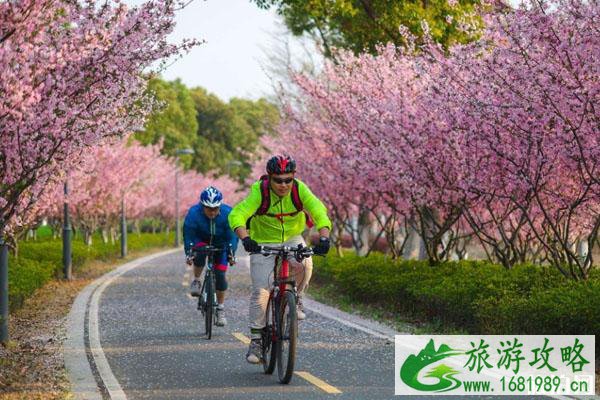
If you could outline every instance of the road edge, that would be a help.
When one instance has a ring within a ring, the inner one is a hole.
[[[71,385],[71,391],[75,399],[90,400],[102,400],[103,396],[98,384],[98,380],[105,386],[111,398],[125,398],[118,382],[112,373],[100,345],[97,322],[97,314],[88,316],[88,310],[92,307],[97,311],[102,292],[113,280],[150,260],[173,253],[182,251],[178,248],[156,253],[131,261],[120,266],[98,278],[84,288],[78,295],[73,303],[67,319],[67,336],[62,349],[68,378]],[[92,370],[88,356],[90,350],[97,372],[96,376]],[[90,346],[86,346],[86,330],[88,331]]]
[[[379,338],[384,339],[391,343],[395,343],[395,335],[410,335],[410,332],[400,332],[380,322],[346,312],[325,304],[319,302],[313,299],[304,297],[303,302],[305,308],[325,317],[336,321],[340,323]],[[600,400],[600,396],[596,395],[578,396],[544,395],[544,396],[558,400]]]

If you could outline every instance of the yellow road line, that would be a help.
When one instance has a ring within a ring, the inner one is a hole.
[[[338,394],[343,393],[335,387],[330,385],[324,381],[305,371],[295,371],[295,373],[302,378],[316,386],[320,389],[327,393],[332,394]]]
[[[238,332],[234,332],[232,335],[242,342],[247,345],[248,344],[250,343],[250,339],[243,334]]]
[[[295,374],[296,374],[310,383],[316,386],[320,389],[327,393],[332,394],[338,394],[342,393],[340,390],[333,386],[305,371],[296,371]],[[231,334],[243,343],[248,345],[250,342],[250,338],[239,332],[235,332]]]

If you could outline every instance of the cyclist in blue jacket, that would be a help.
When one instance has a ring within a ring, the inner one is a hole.
[[[225,292],[227,288],[226,274],[228,263],[233,265],[235,261],[234,255],[236,250],[238,239],[231,229],[227,219],[232,208],[223,203],[223,194],[212,185],[203,190],[200,196],[200,202],[190,208],[186,216],[183,227],[184,247],[188,265],[194,265],[194,278],[191,284],[191,296],[200,296],[202,270],[205,264],[205,255],[199,254],[192,258],[192,249],[208,245],[225,248],[222,254],[216,253],[213,262],[216,280],[217,308],[217,326],[223,326],[227,323],[224,314],[224,308]],[[231,250],[226,249],[231,244]]]

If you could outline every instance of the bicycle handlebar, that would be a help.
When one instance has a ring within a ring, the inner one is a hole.
[[[214,253],[218,253],[227,250],[231,253],[231,245],[229,245],[225,247],[218,247],[210,245],[206,245],[201,247],[190,250],[192,254]]]
[[[298,245],[298,247],[284,246],[278,247],[264,246],[260,246],[261,251],[252,254],[261,254],[265,256],[274,255],[286,256],[289,254],[293,254],[294,258],[298,259],[302,259],[310,257],[315,254],[314,253],[313,249],[309,247],[303,247],[302,245]]]

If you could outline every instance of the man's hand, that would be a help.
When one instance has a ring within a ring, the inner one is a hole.
[[[315,255],[326,255],[328,252],[330,248],[330,242],[329,238],[325,237],[321,237],[318,244],[312,248]]]
[[[228,263],[230,266],[234,266],[237,262],[237,258],[232,254],[229,254],[227,258],[228,258]]]
[[[257,242],[251,239],[249,235],[242,240],[242,241],[244,249],[249,253],[256,253],[260,251],[260,247]]]

